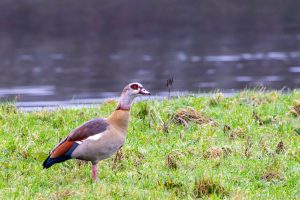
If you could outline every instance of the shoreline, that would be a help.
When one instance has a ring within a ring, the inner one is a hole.
[[[56,100],[50,101],[0,101],[0,104],[7,103],[14,103],[19,110],[26,111],[37,111],[45,109],[50,110],[54,110],[59,108],[62,109],[71,109],[87,107],[95,107],[102,104],[107,101],[114,100],[118,101],[119,97],[115,96],[111,96],[113,97],[96,98],[74,99],[55,101]],[[221,91],[215,90],[217,91],[203,92],[196,93],[190,92],[171,92],[170,96],[172,99],[181,97],[190,96],[203,97],[212,96],[216,94],[221,93],[225,97],[231,97],[240,93],[245,92],[268,93],[273,91],[286,93],[290,93],[299,89],[292,89],[294,90],[284,88],[280,90],[256,89],[248,89],[232,91]],[[169,97],[167,92],[160,92],[146,98],[136,98],[136,102],[142,101],[153,100],[161,100],[166,99]]]
[[[110,100],[115,100],[117,101],[119,97],[113,96],[115,97],[105,98],[100,98],[78,99],[67,100],[57,101],[25,101],[15,102],[16,107],[21,110],[24,111],[37,111],[45,109],[52,110],[58,109],[59,108],[66,109],[70,109],[86,107],[94,107],[103,103]],[[221,92],[216,91],[216,92],[197,93],[183,92],[171,92],[171,99],[176,98],[188,96],[194,96],[201,97],[213,95],[217,93],[222,93],[225,97],[229,97],[239,93],[242,91],[232,92]],[[153,100],[159,100],[167,99],[168,97],[167,93],[163,93],[157,95],[149,96],[146,98],[139,98],[141,97],[136,98],[135,102]]]

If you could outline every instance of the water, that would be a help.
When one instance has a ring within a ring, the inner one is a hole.
[[[28,2],[17,9],[7,0],[0,8],[4,20],[0,21],[0,98],[32,103],[38,105],[42,102],[48,102],[49,105],[58,104],[62,101],[67,103],[80,101],[93,102],[97,99],[118,96],[125,84],[135,81],[140,82],[155,95],[167,95],[166,81],[169,77],[174,77],[173,91],[179,91],[204,92],[218,89],[228,92],[263,85],[273,89],[292,88],[298,88],[300,81],[300,16],[295,4],[291,2],[270,7],[268,3],[242,3],[233,0],[230,4],[217,5],[212,2],[190,4],[179,1],[171,9],[167,4],[159,3],[139,3],[135,9],[120,1],[111,5],[109,2],[103,4],[103,10],[99,11],[92,1],[85,6],[68,5],[61,4],[57,1],[48,2],[48,10],[41,5]],[[114,6],[121,10],[119,15],[112,16],[109,12],[104,12],[104,8],[114,10]],[[80,11],[87,11],[84,18],[80,18],[76,13]],[[157,12],[158,8],[170,8],[163,12]],[[106,19],[106,25],[101,24],[101,17]],[[11,12],[16,12],[16,17],[12,18]],[[28,13],[22,18],[24,9]]]

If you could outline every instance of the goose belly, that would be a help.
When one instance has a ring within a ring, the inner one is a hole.
[[[90,140],[86,140],[81,143],[74,151],[71,156],[71,157],[79,159],[84,160],[95,162],[105,159],[109,157],[117,151],[124,143],[124,141],[117,140],[111,141],[103,141],[99,140],[99,141]]]

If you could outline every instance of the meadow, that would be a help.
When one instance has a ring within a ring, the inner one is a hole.
[[[57,164],[46,170],[42,168],[42,163],[52,148],[74,128],[93,117],[107,117],[114,109],[117,103],[113,100],[109,100],[99,106],[68,109],[59,108],[53,111],[45,109],[41,111],[27,112],[19,110],[13,103],[2,103],[0,107],[0,199],[193,199],[197,198],[214,199],[300,199],[300,101],[300,90],[284,93],[277,91],[258,91],[242,91],[230,97],[225,97],[220,93],[212,93],[208,96],[200,97],[192,95],[158,101],[150,100],[138,102],[133,105],[126,143],[118,154],[98,164],[98,183],[92,183],[91,164],[75,160],[70,160],[61,164]]]

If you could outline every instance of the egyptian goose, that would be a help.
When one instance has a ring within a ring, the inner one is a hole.
[[[97,163],[100,161],[109,157],[122,147],[125,141],[130,114],[131,105],[135,97],[142,95],[151,95],[140,83],[131,83],[124,88],[117,106],[113,113],[107,118],[95,118],[83,124],[75,129],[53,149],[48,157],[43,164],[44,168],[48,168],[55,164],[71,159],[76,159],[88,161],[91,161],[93,166],[92,171],[94,181],[97,181]]]

